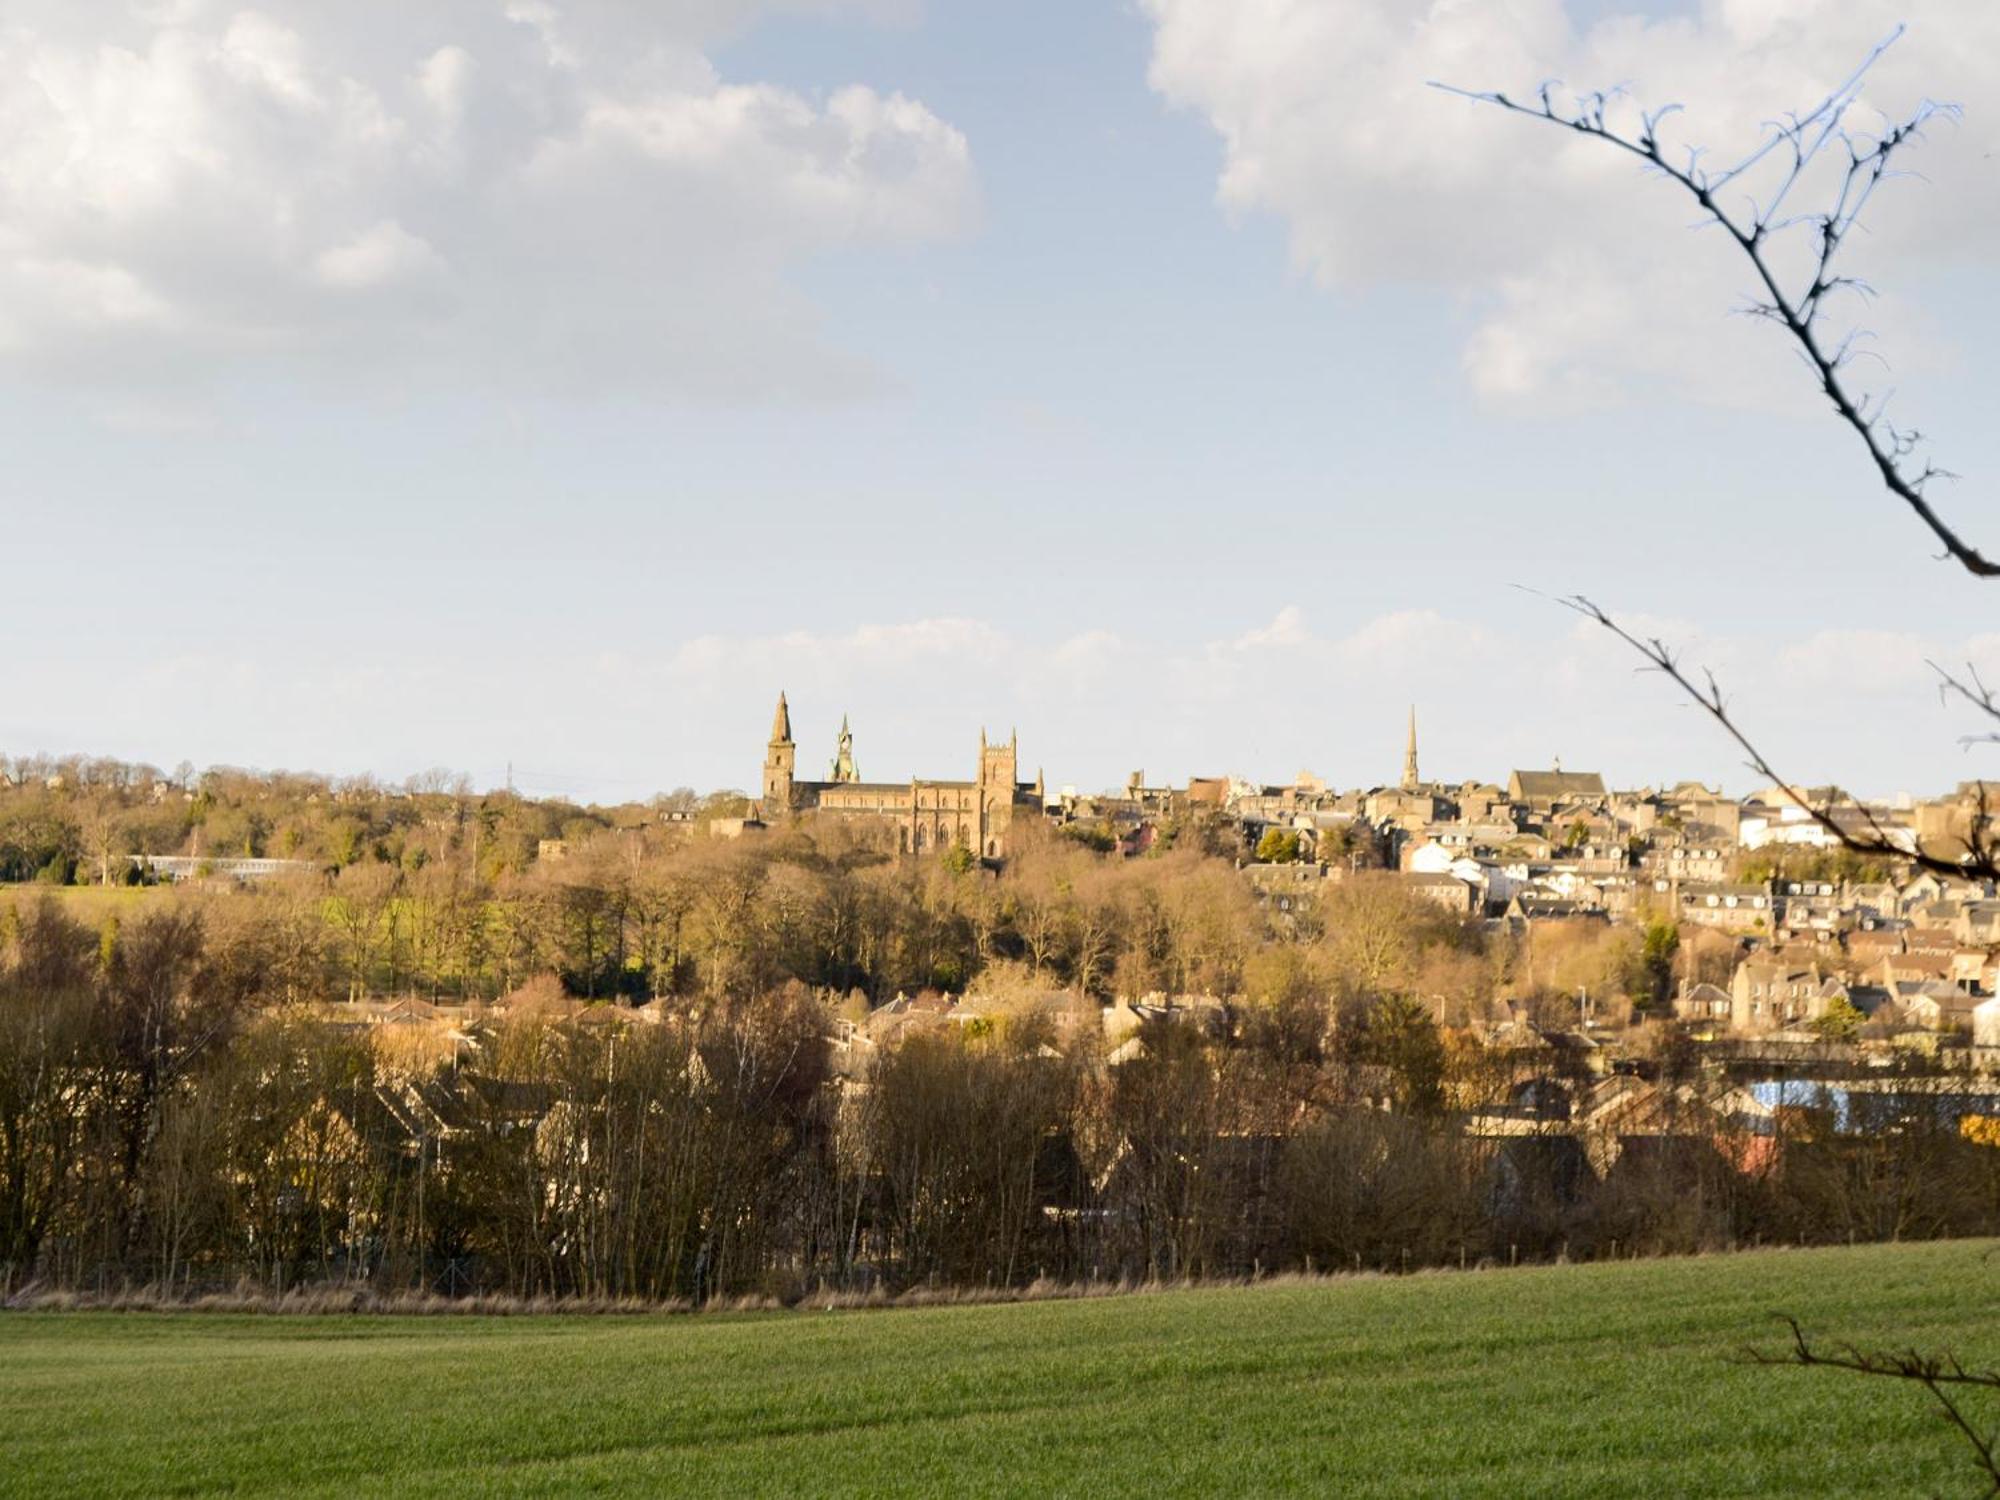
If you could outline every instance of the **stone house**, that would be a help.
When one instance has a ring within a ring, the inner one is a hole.
[[[1812,1023],[1824,1015],[1828,1001],[1823,989],[1824,976],[1815,962],[1800,963],[1781,955],[1759,954],[1739,963],[1733,976],[1731,990],[1731,1029],[1746,1034],[1778,1030]]]
[[[1775,914],[1770,884],[1718,883],[1707,885],[1684,885],[1680,888],[1677,907],[1682,923],[1740,933],[1769,931]]]
[[[1447,873],[1408,872],[1401,875],[1400,879],[1411,892],[1442,907],[1454,915],[1469,916],[1476,914],[1483,906],[1483,899],[1477,887],[1471,882]]]
[[[1735,1003],[1731,992],[1706,982],[1690,986],[1683,979],[1672,1003],[1673,1014],[1676,1020],[1698,1024],[1730,1023]]]

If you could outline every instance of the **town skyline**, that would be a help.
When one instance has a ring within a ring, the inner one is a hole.
[[[1421,785],[1439,787],[1504,786],[1511,772],[1536,769],[1585,770],[1618,791],[1663,790],[1698,784],[1733,800],[1747,800],[1779,788],[1741,764],[1736,778],[1670,772],[1652,777],[1630,776],[1582,757],[1559,754],[1518,759],[1462,774],[1451,765],[1436,769],[1420,704],[1406,704],[1396,729],[1399,737],[1394,766],[1355,766],[1349,775],[1308,762],[1291,767],[1212,766],[1158,774],[1144,762],[1143,753],[1121,773],[1094,780],[1059,774],[1037,740],[1019,760],[1020,785],[1045,786],[1049,799],[1123,792],[1139,776],[1145,785],[1182,789],[1195,782],[1224,782],[1240,788],[1324,787],[1338,792],[1411,786],[1410,768],[1421,765]],[[389,790],[419,783],[435,788],[463,779],[477,795],[510,791],[526,798],[609,807],[648,802],[686,791],[701,797],[736,795],[755,802],[768,795],[768,760],[763,791],[755,773],[709,782],[670,776],[648,787],[639,781],[611,781],[604,796],[574,789],[579,784],[532,766],[506,761],[495,779],[441,760],[399,768],[345,767],[307,761],[286,764],[117,754],[101,750],[29,748],[0,745],[0,773],[17,783],[58,766],[107,761],[148,769],[168,778],[214,770],[325,779],[329,784],[364,779]],[[965,748],[965,723],[943,724],[940,739],[961,742],[930,761],[901,764],[891,746],[887,764],[876,752],[878,741],[855,726],[859,716],[844,710],[829,717],[810,705],[794,738],[800,782],[857,780],[898,785],[974,769],[977,758]],[[1853,797],[1895,808],[1946,796],[1981,777],[1971,773],[1931,785],[1899,786],[1888,790],[1827,779],[1793,778],[1799,789],[1835,787]],[[1020,743],[1020,725],[996,720],[972,725],[982,744]],[[841,770],[844,759],[850,768],[865,760],[868,774],[849,776]],[[789,713],[792,694],[780,688],[780,715]]]

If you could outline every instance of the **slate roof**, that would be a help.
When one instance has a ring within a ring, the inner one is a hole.
[[[1515,770],[1510,776],[1510,789],[1515,797],[1533,800],[1553,800],[1566,797],[1602,796],[1608,794],[1600,773],[1556,771],[1529,771]]]

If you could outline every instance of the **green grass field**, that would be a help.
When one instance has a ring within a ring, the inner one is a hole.
[[[857,1312],[659,1317],[456,1319],[116,1314],[0,1314],[0,1494],[45,1496],[261,1495],[834,1494],[1048,1493],[1086,1495],[1301,1492],[1366,1496],[1887,1495],[1976,1493],[1959,1446],[1917,1388],[1824,1371],[1755,1368],[1733,1358],[1744,1343],[1778,1344],[1770,1313],[1790,1310],[1824,1336],[1951,1346],[1970,1360],[2000,1361],[2000,1257],[1990,1243],[1966,1242],[1181,1292],[1081,1302]]]

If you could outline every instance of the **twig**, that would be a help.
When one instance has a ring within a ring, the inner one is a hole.
[[[2000,722],[2000,702],[1984,682],[1976,666],[1968,662],[1966,668],[1966,678],[1962,680],[1934,662],[1926,662],[1940,678],[1940,698],[1947,702],[1955,696],[1965,701],[1990,718]],[[1990,733],[1982,735],[1964,737],[1964,743],[1987,742],[2000,742],[2000,733]]]
[[[1840,291],[1870,292],[1865,283],[1833,270],[1840,252],[1900,150],[1921,140],[1924,127],[1935,117],[1958,118],[1958,106],[1925,101],[1907,118],[1872,138],[1857,137],[1841,124],[1847,109],[1858,101],[1863,78],[1903,31],[1901,25],[1873,50],[1853,74],[1813,109],[1771,124],[1763,143],[1731,168],[1711,174],[1693,149],[1683,167],[1666,158],[1658,128],[1680,105],[1642,114],[1638,134],[1625,134],[1609,123],[1607,111],[1615,95],[1600,90],[1559,105],[1554,84],[1544,84],[1531,104],[1496,91],[1477,92],[1435,82],[1432,87],[1598,139],[1636,157],[1684,189],[1746,254],[1765,294],[1748,309],[1787,330],[1838,416],[1862,439],[1885,487],[1908,507],[1966,570],[1979,578],[2000,577],[2000,564],[1989,560],[1943,520],[1924,495],[1931,480],[1954,477],[1929,462],[1914,461],[1921,434],[1889,425],[1882,404],[1852,393],[1842,373],[1856,357],[1854,332],[1829,345],[1821,321],[1828,299]],[[1847,158],[1832,204],[1818,212],[1784,216],[1785,203],[1813,163],[1831,152],[1843,152]],[[1751,169],[1773,156],[1788,160],[1771,198],[1741,221],[1722,203],[1720,195]],[[1810,277],[1801,290],[1789,293],[1768,252],[1775,237],[1794,227],[1809,230],[1817,243]]]
[[[1651,669],[1663,673],[1722,728],[1744,753],[1751,770],[1774,785],[1841,846],[1856,853],[1907,861],[1932,873],[1958,878],[2000,879],[2000,847],[1994,840],[1985,781],[1977,783],[1978,806],[1965,835],[1966,854],[1957,861],[1929,853],[1915,837],[1899,838],[1883,825],[1872,807],[1856,798],[1853,804],[1867,827],[1857,834],[1836,817],[1833,798],[1820,806],[1782,776],[1734,719],[1713,672],[1703,668],[1698,683],[1667,644],[1659,638],[1636,636],[1596,603],[1582,595],[1571,595],[1556,602],[1601,626],[1641,655]]]
[[[1951,1354],[1927,1355],[1913,1349],[1902,1351],[1865,1351],[1847,1342],[1824,1349],[1814,1347],[1795,1318],[1783,1316],[1792,1334],[1791,1348],[1776,1354],[1754,1350],[1746,1351],[1751,1361],[1758,1364],[1834,1368],[1867,1376],[1906,1380],[1922,1385],[1938,1403],[1948,1420],[1973,1450],[1987,1485],[1985,1497],[2000,1496],[2000,1431],[1983,1435],[1948,1389],[1958,1386],[2000,1391],[2000,1371],[1967,1369]]]

